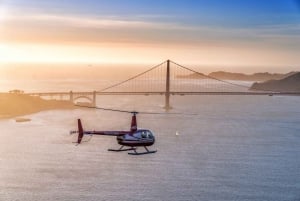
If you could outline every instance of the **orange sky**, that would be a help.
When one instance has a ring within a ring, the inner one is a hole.
[[[293,70],[299,66],[300,62],[299,51],[300,53],[299,35],[281,34],[282,30],[298,31],[300,27],[287,25],[265,26],[259,28],[227,27],[215,25],[211,26],[198,24],[185,24],[174,21],[145,20],[138,18],[128,19],[109,15],[105,16],[68,13],[41,12],[41,10],[24,10],[15,6],[7,5],[3,2],[1,6],[0,25],[0,63],[39,63],[43,62],[64,63],[113,63],[117,64],[158,63],[167,59],[173,60],[179,63],[198,65],[247,66],[273,66],[275,71],[279,71],[279,68],[289,67]]]

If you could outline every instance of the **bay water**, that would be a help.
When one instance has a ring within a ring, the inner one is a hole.
[[[82,144],[75,146],[76,135],[70,135],[68,131],[77,129],[77,118],[82,119],[84,130],[129,130],[131,114],[81,108],[70,110],[51,110],[25,116],[32,120],[28,122],[17,123],[14,119],[0,120],[0,201],[41,201],[60,200],[65,201],[86,200],[97,201],[101,200],[144,201],[160,200],[164,201],[213,200],[217,201],[248,200],[260,201],[264,200],[275,201],[300,201],[300,98],[296,96],[206,96],[171,96],[172,111],[164,112],[164,96],[97,96],[97,106],[116,109],[164,113],[156,115],[152,114],[138,114],[138,127],[152,130],[156,137],[156,143],[149,149],[158,151],[154,154],[135,156],[129,155],[125,152],[117,153],[106,150],[119,147],[114,137],[100,136],[85,136]],[[86,81],[82,82],[72,80],[59,86],[62,91],[69,89],[93,91],[104,82]],[[55,91],[59,81],[52,82],[46,81],[39,85],[27,83],[24,91]],[[2,91],[21,87],[7,84],[2,86]],[[143,147],[137,149],[143,152]]]

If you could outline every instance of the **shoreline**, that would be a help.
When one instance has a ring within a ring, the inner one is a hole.
[[[66,110],[75,109],[76,107],[72,102],[64,100],[46,100],[39,97],[35,97],[24,94],[6,93],[0,93],[0,120],[11,119],[40,112],[49,110],[60,109]]]

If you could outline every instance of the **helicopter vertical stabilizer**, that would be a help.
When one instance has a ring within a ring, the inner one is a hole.
[[[137,123],[136,116],[137,112],[133,112],[132,114],[133,114],[132,118],[130,131],[133,133],[133,132],[137,131]]]
[[[78,139],[77,143],[80,144],[83,137],[83,133],[84,135],[83,130],[82,124],[80,119],[78,119]]]

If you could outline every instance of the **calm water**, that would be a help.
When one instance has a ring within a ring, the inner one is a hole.
[[[107,136],[95,136],[88,142],[76,146],[71,142],[77,140],[75,135],[70,136],[69,131],[76,128],[76,119],[81,118],[86,129],[120,130],[129,128],[130,114],[118,113],[88,109],[46,111],[31,115],[32,122],[17,123],[13,120],[0,120],[0,201],[19,200],[26,201],[75,200],[91,200],[154,201],[161,200],[165,201],[208,200],[224,201],[241,200],[300,201],[300,97],[257,96],[172,96],[171,101],[174,108],[171,112],[194,113],[198,115],[138,115],[138,127],[149,128],[155,133],[158,142],[150,149],[158,149],[156,154],[133,156],[123,153],[106,152],[108,148],[118,148],[115,139]],[[98,96],[98,106],[133,110],[161,112],[164,101],[163,96]]]

